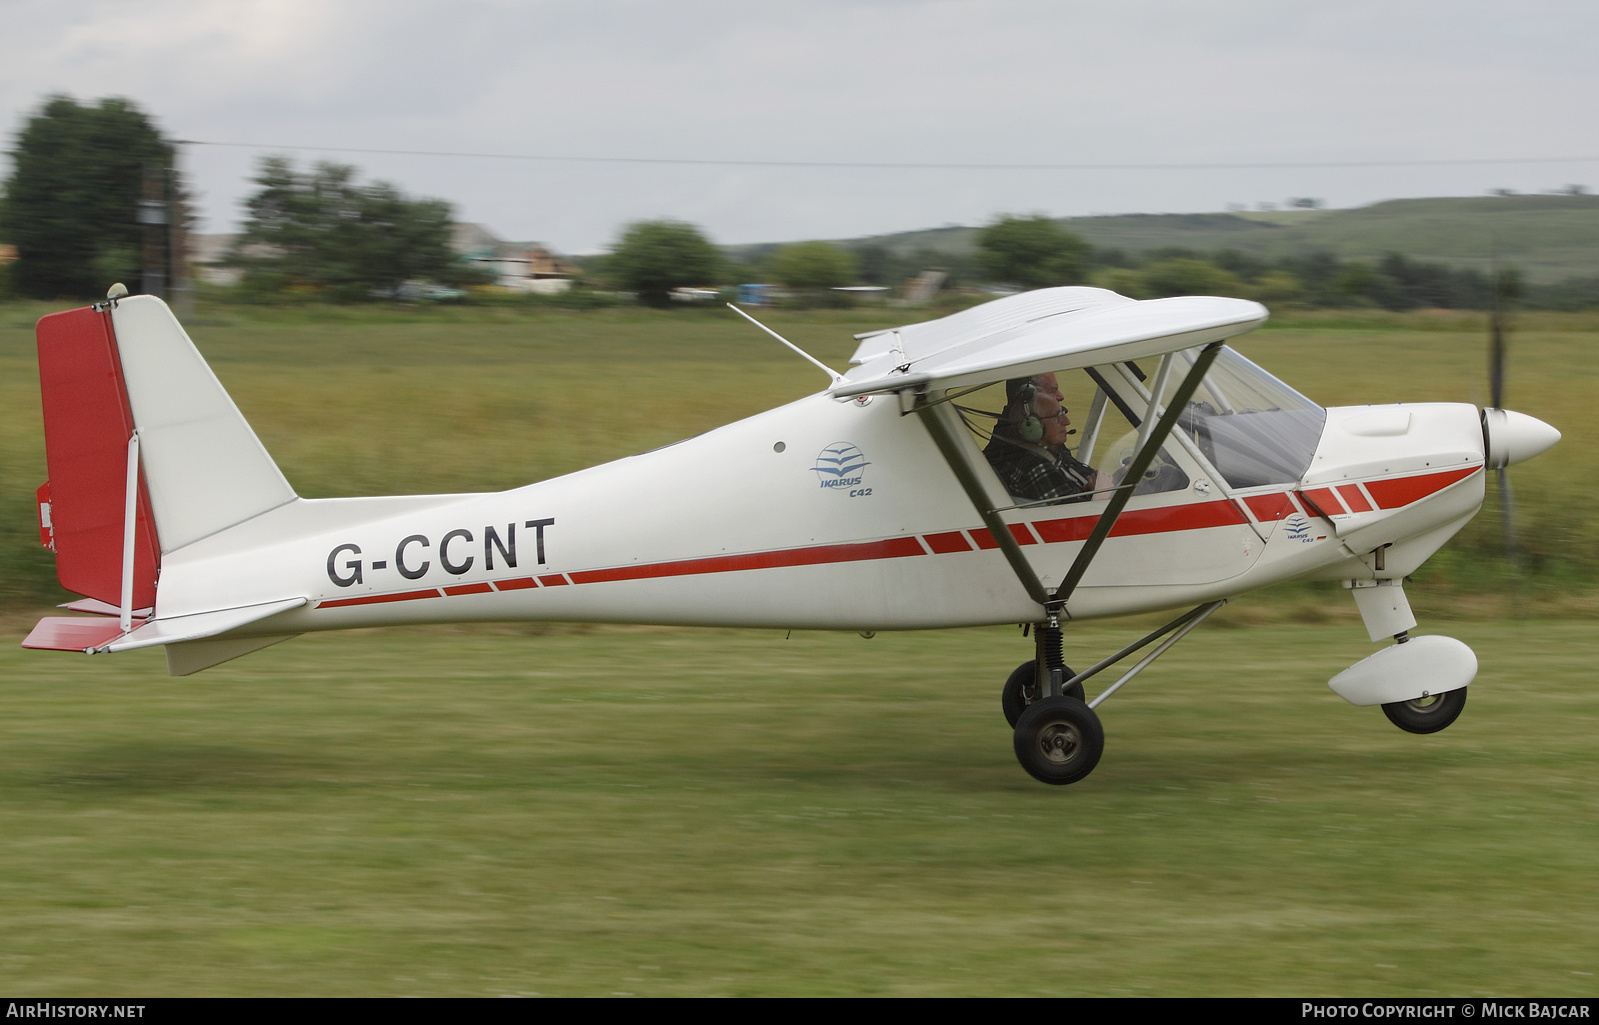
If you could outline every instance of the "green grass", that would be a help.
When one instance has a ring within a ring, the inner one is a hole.
[[[0,760],[0,988],[39,994],[779,995],[1593,995],[1599,970],[1599,777],[1593,743],[1599,712],[1591,675],[1599,640],[1587,624],[1467,622],[1450,629],[1475,646],[1484,665],[1462,720],[1440,735],[1413,737],[1331,695],[1323,681],[1370,649],[1358,625],[1232,630],[1228,609],[1104,707],[1108,753],[1088,781],[1060,790],[1031,782],[1016,765],[998,703],[999,682],[1028,649],[1013,629],[856,636],[675,630],[369,632],[299,639],[194,678],[170,679],[148,651],[113,660],[0,649],[6,692]],[[1069,652],[1086,658],[1124,642],[1133,628],[1094,625],[1069,634]]]

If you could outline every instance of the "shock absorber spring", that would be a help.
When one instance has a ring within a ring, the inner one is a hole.
[[[1063,635],[1059,626],[1043,625],[1038,629],[1042,658],[1046,671],[1063,670],[1065,666],[1063,652]]]

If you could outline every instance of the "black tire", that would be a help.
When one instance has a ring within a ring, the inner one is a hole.
[[[1006,681],[1002,693],[1002,709],[1009,725],[1014,728],[1024,710],[1039,698],[1035,675],[1035,662],[1029,661],[1017,667]],[[1085,690],[1080,682],[1065,689],[1064,694],[1086,702]],[[1064,672],[1067,679],[1076,674],[1067,666]]]
[[[1023,768],[1036,779],[1053,786],[1073,783],[1087,776],[1096,766],[1103,752],[1104,740],[1103,730],[1096,713],[1080,700],[1065,696],[1043,699],[1028,706],[1017,723],[1014,740],[1015,752]]]
[[[1456,720],[1465,706],[1468,688],[1464,687],[1444,693],[1407,701],[1382,704],[1383,712],[1392,723],[1403,730],[1415,734],[1430,734],[1443,730]]]

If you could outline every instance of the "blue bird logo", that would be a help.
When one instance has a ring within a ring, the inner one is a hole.
[[[819,481],[823,487],[835,486],[848,477],[856,477],[865,466],[870,465],[859,448],[852,443],[833,443],[819,453],[811,470],[819,474]]]

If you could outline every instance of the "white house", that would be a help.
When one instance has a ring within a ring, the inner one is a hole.
[[[451,248],[464,260],[493,271],[496,276],[496,283],[510,290],[549,295],[563,292],[570,288],[577,268],[542,244],[534,242],[508,242],[500,239],[482,225],[470,223],[454,223],[452,227]]]

